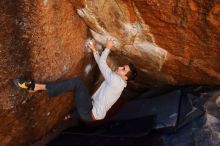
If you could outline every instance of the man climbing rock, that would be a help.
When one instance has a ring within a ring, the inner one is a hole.
[[[82,80],[78,77],[67,80],[60,82],[54,83],[40,84],[33,81],[21,79],[15,79],[14,82],[17,88],[26,90],[30,92],[35,92],[41,90],[47,90],[47,96],[51,97],[59,95],[64,92],[69,91],[73,91],[75,94],[76,107],[81,119],[87,121],[91,121],[104,119],[107,112],[112,106],[119,98],[122,92],[127,85],[127,81],[132,80],[136,77],[137,73],[134,66],[132,64],[126,65],[119,67],[114,71],[110,69],[106,62],[107,57],[110,51],[114,46],[113,40],[109,39],[108,38],[105,49],[100,56],[94,45],[92,41],[89,42],[88,46],[93,52],[94,57],[103,76],[104,80],[101,85],[94,94],[90,97],[88,90]]]

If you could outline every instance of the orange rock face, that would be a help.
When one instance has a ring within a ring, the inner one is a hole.
[[[66,113],[70,110],[72,101],[72,94],[67,94],[50,100],[44,93],[29,94],[21,91],[17,91],[12,83],[12,79],[17,78],[30,78],[39,82],[48,82],[65,79],[80,74],[80,69],[83,64],[82,60],[84,55],[83,50],[83,45],[84,41],[87,37],[87,27],[74,9],[74,5],[68,1],[56,1],[46,0],[42,1],[38,0],[29,1],[23,0],[14,1],[2,0],[0,3],[0,30],[0,88],[0,145],[3,146],[8,146],[30,145],[40,139],[50,131],[57,124],[62,121],[62,119]]]
[[[115,46],[110,56],[109,60],[113,67],[131,62],[138,68],[139,74],[133,85],[133,89],[137,88],[170,85],[201,84],[220,84],[220,66],[219,62],[220,54],[220,2],[216,0],[206,0],[202,1],[190,0],[100,0],[93,1],[88,0],[0,0],[0,7],[0,108],[0,145],[18,146],[29,145],[39,140],[60,122],[65,114],[70,110],[72,103],[72,94],[68,94],[50,99],[46,97],[44,92],[40,93],[30,94],[16,90],[12,83],[12,79],[20,77],[29,78],[39,82],[49,82],[61,80],[69,78],[75,75],[81,75],[83,70],[83,66],[91,63],[90,60],[85,60],[88,55],[91,60],[92,56],[83,53],[83,48],[84,42],[90,35],[94,38],[98,44],[104,45],[108,37],[114,38]],[[89,27],[90,33],[87,33]]]
[[[162,68],[161,72],[171,75],[175,82],[175,84],[219,84],[219,77],[220,66],[217,60],[220,56],[219,35],[220,37],[219,24],[217,23],[220,19],[219,14],[220,3],[216,1],[207,1],[199,2],[192,0],[188,1],[160,1],[144,2],[136,1],[134,2],[137,8],[141,13],[142,18],[144,19],[145,23],[149,25],[154,36],[156,44],[167,50],[169,54]]]
[[[98,0],[100,1],[87,1],[86,3],[87,7],[78,8],[78,14],[84,19],[91,29],[96,40],[101,43],[104,43],[102,38],[105,38],[109,36],[115,38],[117,44],[115,53],[120,58],[126,58],[127,62],[132,60],[135,65],[139,68],[139,77],[136,81],[140,83],[159,86],[169,84],[175,85],[194,84],[220,84],[220,66],[218,62],[220,51],[219,41],[220,35],[219,26],[220,18],[219,16],[220,2],[216,1],[208,1],[198,2],[194,0],[180,0],[182,1],[168,0],[163,1],[157,0],[145,0],[147,1],[133,0],[126,1],[122,0],[110,1]],[[121,59],[117,61],[121,63]]]

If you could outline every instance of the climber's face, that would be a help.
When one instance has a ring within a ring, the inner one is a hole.
[[[128,79],[126,75],[130,70],[129,66],[128,65],[124,65],[124,66],[119,67],[114,71],[125,80],[127,80]]]

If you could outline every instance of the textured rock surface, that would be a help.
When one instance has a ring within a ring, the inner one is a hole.
[[[170,84],[174,85],[191,84],[220,84],[220,66],[218,62],[220,55],[220,47],[219,43],[220,35],[219,25],[220,19],[220,2],[216,0],[207,0],[198,2],[194,0],[167,0],[163,1],[157,0],[127,0],[129,1],[121,0],[108,1],[102,0],[98,0],[96,1],[86,1],[86,7],[79,8],[78,11],[79,15],[85,20],[87,24],[93,31],[93,35],[97,41],[102,43],[105,41],[101,38],[110,36],[115,38],[117,44],[115,53],[118,58],[118,62],[121,62],[121,57],[125,60],[131,60],[138,66],[140,74],[137,80],[140,83],[158,86],[156,85]]]
[[[16,90],[12,83],[12,79],[20,77],[30,78],[40,82],[48,82],[65,79],[79,74],[83,65],[83,43],[87,36],[87,28],[82,19],[79,17],[74,9],[74,5],[68,1],[59,0],[55,1],[45,0],[35,0],[31,1],[21,0],[1,0],[0,3],[0,59],[0,115],[0,145],[3,146],[10,145],[8,146],[30,145],[40,139],[50,131],[56,124],[60,123],[65,114],[70,110],[72,101],[71,94],[66,94],[66,96],[55,97],[54,99],[47,98],[44,93],[29,94]]]
[[[108,37],[114,38],[116,47],[112,51],[109,61],[111,62],[113,67],[117,65],[132,62],[138,67],[139,75],[131,89],[165,85],[202,84],[220,84],[220,67],[219,63],[220,53],[220,1],[216,0],[206,0],[202,1],[190,0],[110,0],[10,0],[0,0],[0,7],[0,106],[0,145],[18,146],[19,145],[30,145],[40,139],[55,127],[61,120],[71,107],[72,103],[71,93],[52,99],[48,99],[44,93],[29,94],[16,90],[12,84],[11,80],[18,77],[32,78],[36,81],[43,82],[49,82],[66,79],[79,74],[84,70],[84,65],[87,65],[84,71],[90,70],[91,56],[83,53],[83,46],[84,40],[88,37],[87,30],[87,25],[90,29],[91,34],[99,44],[104,44]]]

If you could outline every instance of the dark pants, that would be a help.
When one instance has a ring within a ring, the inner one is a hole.
[[[82,119],[87,121],[91,121],[93,120],[91,112],[93,106],[92,105],[92,100],[88,90],[83,82],[80,78],[76,77],[71,79],[56,83],[50,83],[46,84],[46,89],[48,90],[47,95],[50,97],[59,95],[67,91],[71,91],[75,92],[75,95],[76,107],[79,114]]]

